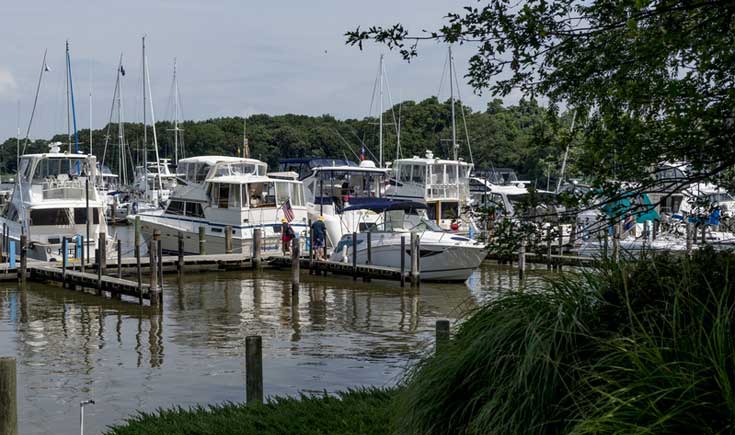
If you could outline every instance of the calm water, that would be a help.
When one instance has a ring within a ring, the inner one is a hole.
[[[0,355],[17,357],[18,371],[20,434],[75,433],[79,426],[79,402],[91,398],[98,403],[85,408],[85,433],[94,434],[140,410],[244,400],[244,337],[255,333],[264,337],[264,387],[267,395],[338,390],[357,385],[394,385],[408,365],[430,347],[435,320],[444,318],[454,320],[497,292],[517,285],[516,271],[487,263],[465,285],[425,284],[419,290],[401,289],[397,283],[378,281],[365,283],[342,277],[315,278],[304,274],[301,291],[296,301],[291,298],[289,272],[266,271],[257,278],[250,272],[188,274],[180,284],[174,275],[165,277],[163,312],[129,303],[100,298],[51,286],[31,284],[23,292],[13,283],[2,284],[0,295]]]

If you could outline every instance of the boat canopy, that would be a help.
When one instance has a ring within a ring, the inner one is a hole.
[[[610,202],[604,206],[604,210],[607,215],[611,217],[617,217],[624,216],[629,213],[634,215],[637,223],[642,223],[646,221],[660,220],[660,216],[646,193],[625,192],[620,199]]]
[[[365,209],[380,213],[393,210],[402,210],[406,211],[420,209],[426,209],[427,207],[426,203],[417,201],[399,201],[382,198],[377,198],[369,201],[364,201],[344,208],[343,211],[360,210]]]

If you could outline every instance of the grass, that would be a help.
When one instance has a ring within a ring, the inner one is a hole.
[[[511,292],[483,306],[461,325],[450,347],[441,355],[426,358],[408,373],[403,390],[398,393],[395,426],[399,434],[489,434],[732,433],[735,429],[735,321],[735,255],[704,250],[690,258],[662,256],[629,263],[603,265],[593,272],[564,276],[544,284],[542,288]]]
[[[270,399],[266,404],[253,406],[238,404],[182,409],[161,410],[151,414],[142,413],[121,425],[110,428],[109,435],[145,434],[149,435],[208,434],[263,434],[383,434],[391,432],[390,404],[395,394],[394,390],[368,388],[351,390],[333,395],[303,395],[299,398],[278,397]]]

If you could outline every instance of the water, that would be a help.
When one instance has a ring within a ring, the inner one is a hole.
[[[361,385],[393,386],[411,362],[430,349],[436,319],[454,319],[496,293],[517,285],[517,271],[487,263],[464,285],[424,284],[420,290],[402,289],[397,283],[374,280],[370,283],[354,282],[348,277],[312,277],[304,273],[298,300],[292,301],[288,271],[266,271],[257,278],[250,272],[187,274],[181,284],[174,275],[165,277],[163,311],[30,282],[23,292],[13,283],[1,284],[0,298],[0,355],[17,357],[20,434],[75,433],[79,426],[79,402],[91,398],[98,404],[85,407],[85,434],[99,433],[140,410],[149,411],[174,406],[244,401],[244,336],[263,335],[264,383],[266,395],[334,391]]]

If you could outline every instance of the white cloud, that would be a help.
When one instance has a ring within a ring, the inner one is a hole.
[[[12,74],[9,70],[5,68],[0,66],[0,98],[10,96],[14,96],[17,88],[17,84]]]

